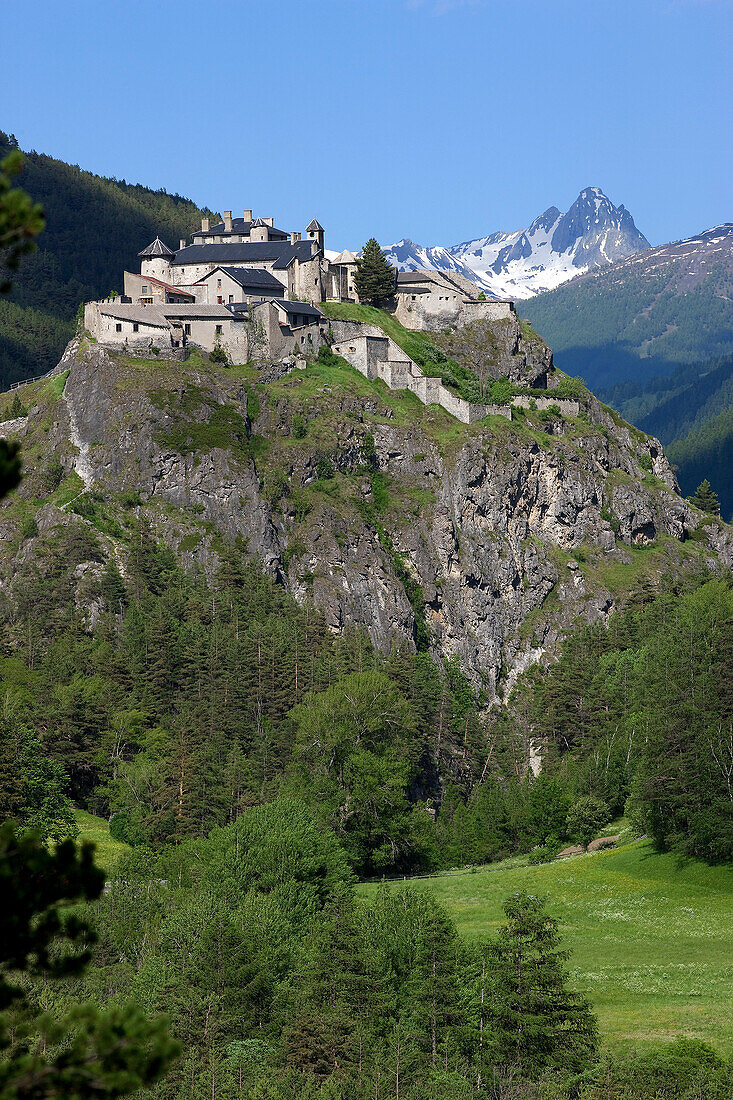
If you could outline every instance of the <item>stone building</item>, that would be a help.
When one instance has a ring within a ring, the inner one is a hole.
[[[185,348],[194,344],[208,351],[222,345],[233,362],[316,353],[329,328],[318,306],[322,301],[359,302],[356,290],[357,257],[347,249],[335,256],[326,254],[324,228],[315,218],[308,224],[304,235],[276,228],[272,218],[254,217],[250,209],[240,218],[225,210],[222,221],[212,224],[206,216],[188,241],[180,240],[178,250],[171,249],[158,237],[139,253],[140,273],[125,272],[123,297],[88,304],[85,309],[85,326],[98,341],[137,351]],[[394,298],[386,305],[407,328],[421,329],[439,328],[481,318],[496,319],[510,315],[513,303],[477,299],[474,285],[458,274],[426,269],[398,274]],[[390,359],[384,375],[396,378],[402,368]],[[420,392],[432,384],[421,377],[413,383]]]
[[[496,320],[510,316],[514,311],[514,304],[509,300],[478,299],[476,285],[457,273],[438,271],[434,269],[419,269],[411,272],[398,272],[396,290],[393,310],[397,318],[405,327],[419,330],[440,328],[458,324],[465,324],[479,319]]]

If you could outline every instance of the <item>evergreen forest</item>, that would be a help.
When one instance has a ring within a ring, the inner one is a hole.
[[[693,1097],[702,1080],[711,1097],[726,1097],[728,1069],[709,1048],[671,1045],[650,1077],[691,1082],[689,1092],[642,1091],[637,1062],[599,1057],[598,1033],[589,1005],[573,990],[556,921],[543,902],[524,894],[506,900],[506,923],[486,943],[466,945],[438,901],[388,880],[526,853],[539,863],[573,840],[584,845],[613,817],[622,813],[661,850],[714,862],[733,857],[730,744],[733,702],[728,675],[733,647],[733,590],[729,582],[701,575],[640,588],[607,626],[584,626],[569,637],[556,664],[523,678],[505,712],[489,714],[457,666],[407,651],[376,652],[360,632],[332,635],[313,606],[300,606],[253,561],[230,549],[213,580],[183,571],[140,519],[123,576],[111,558],[87,595],[99,609],[94,626],[85,625],[73,596],[78,562],[103,558],[92,528],[73,520],[44,539],[3,606],[1,804],[25,833],[56,842],[75,834],[74,805],[110,819],[112,835],[127,846],[101,897],[81,907],[96,940],[92,966],[61,980],[38,975],[25,995],[36,1043],[53,1046],[44,1010],[72,1014],[86,999],[112,1008],[132,1002],[151,1014],[164,1012],[181,1053],[145,1095],[165,1097],[389,1097],[417,1097]],[[527,739],[541,736],[547,747],[539,779],[526,770]],[[367,900],[353,892],[356,879],[380,878],[384,885]],[[518,951],[527,961],[521,988],[516,985]]]
[[[0,299],[0,388],[6,389],[12,382],[46,373],[55,366],[74,330],[74,320],[81,303],[123,290],[120,284],[122,270],[138,270],[137,253],[159,235],[173,248],[199,225],[202,212],[188,199],[121,180],[104,178],[39,152],[25,152],[25,167],[17,181],[43,208],[47,225],[39,237],[36,251],[25,257],[20,270],[14,275],[12,293]],[[0,161],[18,145],[14,136],[0,131]]]

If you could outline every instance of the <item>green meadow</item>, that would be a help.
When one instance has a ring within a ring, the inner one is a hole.
[[[728,1056],[733,1055],[733,866],[711,867],[696,861],[680,861],[677,856],[655,853],[648,842],[636,842],[603,852],[530,867],[523,858],[409,882],[414,889],[430,891],[451,913],[462,935],[470,941],[493,935],[503,919],[502,906],[505,897],[521,889],[548,899],[550,912],[560,921],[573,984],[593,1002],[604,1043],[610,1047],[664,1041],[681,1034],[707,1041]],[[98,863],[109,873],[126,846],[110,837],[107,821],[77,810],[79,837],[96,843]],[[377,889],[372,882],[357,887],[363,897]]]
[[[503,920],[502,903],[507,896],[520,889],[549,899],[549,911],[560,921],[574,987],[584,992],[594,1005],[604,1043],[611,1047],[662,1041],[681,1035],[703,1039],[728,1056],[733,1054],[733,867],[714,867],[655,853],[648,842],[638,842],[603,852],[532,867],[517,860],[410,882],[415,889],[430,891],[451,913],[460,931],[468,940],[491,936]],[[365,883],[358,890],[365,895],[377,888]]]
[[[81,809],[75,809],[74,814],[78,830],[78,840],[94,842],[95,848],[95,863],[108,874],[112,872],[122,852],[128,850],[127,845],[115,839],[110,835],[109,826],[107,820],[93,815]]]

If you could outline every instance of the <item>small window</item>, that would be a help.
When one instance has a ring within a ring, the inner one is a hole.
[[[217,281],[217,289],[221,289],[222,283],[221,278],[218,278]]]
[[[300,340],[301,344],[304,344],[305,340],[305,337],[303,336],[301,336]]]
[[[228,297],[229,304],[234,302],[234,295],[230,294]]]
[[[222,329],[222,325],[216,325],[215,328],[215,334],[217,335],[221,335],[223,330]]]
[[[138,332],[139,330],[139,324],[137,323],[133,323],[133,332]]]
[[[117,333],[118,332],[122,332],[122,325],[121,323],[117,323],[115,327]]]
[[[223,296],[221,295],[220,294],[217,298],[217,303],[219,304],[223,304]]]
[[[148,293],[148,286],[144,284],[143,283],[141,290],[141,291],[143,295],[147,295]]]
[[[191,333],[191,324],[189,323],[185,323],[184,326],[184,331],[186,335],[190,335]]]

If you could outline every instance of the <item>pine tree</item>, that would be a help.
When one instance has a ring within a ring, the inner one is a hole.
[[[542,899],[523,893],[517,893],[508,899],[503,907],[508,921],[500,930],[498,938],[490,947],[492,965],[492,985],[490,1031],[494,1059],[499,1065],[515,1066],[524,1074],[534,1074],[548,1068],[562,1068],[578,1072],[595,1058],[597,1047],[597,1024],[589,1005],[581,996],[567,988],[566,953],[559,948],[558,922],[547,913]]]
[[[708,479],[704,479],[698,486],[694,493],[689,499],[691,504],[705,512],[714,515],[720,515],[721,508],[718,496],[712,489]]]
[[[380,301],[391,296],[394,292],[396,281],[396,271],[387,261],[386,257],[375,238],[370,238],[366,243],[362,252],[361,258],[357,260],[357,271],[354,279],[354,283],[361,302],[375,305]]]
[[[78,1006],[62,1018],[51,1020],[34,1005],[29,989],[31,979],[52,979],[85,970],[95,936],[89,924],[70,903],[99,898],[105,875],[93,865],[91,844],[77,849],[72,841],[64,841],[50,852],[34,834],[20,839],[11,822],[0,828],[0,895],[14,899],[13,904],[1,907],[0,918],[0,1096],[18,1099],[37,1097],[113,1098],[135,1092],[161,1075],[178,1052],[178,1044],[170,1038],[163,1021],[149,1021],[138,1007],[113,1006],[103,1012],[91,1005]],[[21,1019],[28,1036],[38,1035],[40,1042],[13,1041],[12,1027]]]

